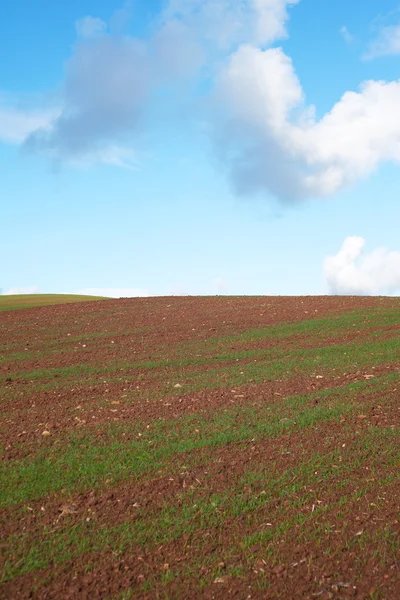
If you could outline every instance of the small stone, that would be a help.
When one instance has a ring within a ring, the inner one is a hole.
[[[60,517],[66,516],[67,515],[71,515],[77,512],[74,506],[75,505],[62,505],[60,511]]]
[[[177,389],[182,388],[182,385],[178,383],[174,385],[174,389],[175,388]]]
[[[285,567],[282,565],[280,565],[276,567],[275,568],[273,571],[275,574],[279,576],[280,575],[285,571]]]

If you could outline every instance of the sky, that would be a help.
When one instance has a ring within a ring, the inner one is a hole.
[[[18,0],[0,4],[0,293],[89,293],[110,296],[187,295],[229,295],[400,294],[400,2],[396,0],[134,0],[68,0]]]

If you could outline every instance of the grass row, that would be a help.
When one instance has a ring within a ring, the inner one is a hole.
[[[215,355],[212,359],[208,357],[190,357],[177,360],[145,361],[131,362],[124,360],[116,360],[109,364],[99,364],[91,365],[86,363],[50,369],[38,369],[28,372],[10,372],[0,377],[0,383],[4,383],[7,379],[33,382],[54,381],[58,387],[65,379],[69,384],[78,379],[82,383],[83,379],[96,375],[106,376],[118,373],[119,377],[142,378],[158,380],[173,377],[190,384],[192,390],[216,387],[269,380],[286,379],[299,374],[332,373],[336,370],[343,369],[347,372],[393,362],[393,358],[400,355],[400,338],[396,336],[392,338],[325,346],[307,349],[297,348],[289,351],[285,348],[259,349]],[[196,366],[197,370],[191,371],[186,368]],[[218,368],[208,368],[209,364],[218,366]]]
[[[100,443],[89,436],[83,438],[71,436],[68,444],[48,446],[27,458],[11,461],[0,466],[0,506],[7,506],[33,499],[64,489],[74,489],[81,490],[101,486],[106,479],[118,480],[141,477],[165,466],[171,458],[202,448],[221,446],[231,443],[256,438],[274,438],[286,432],[310,428],[317,423],[338,420],[344,415],[352,413],[360,408],[358,394],[362,395],[364,404],[367,387],[373,395],[380,389],[389,389],[393,382],[399,380],[399,373],[394,373],[371,383],[361,382],[311,395],[290,397],[274,404],[263,405],[261,397],[260,407],[243,406],[220,410],[210,415],[192,415],[173,421],[163,420],[157,421],[148,429],[142,424],[137,426],[130,424],[124,427],[116,425],[108,427]],[[309,404],[313,397],[324,399],[316,406]],[[124,440],[124,434],[129,434],[128,441]]]
[[[291,338],[295,344],[297,339],[307,336],[307,343],[329,341],[329,336],[341,334],[348,331],[369,332],[373,338],[381,335],[384,328],[400,326],[400,311],[393,309],[383,309],[367,311],[356,311],[328,318],[307,320],[298,322],[254,329],[230,336],[211,338],[201,342],[195,341],[178,343],[172,349],[170,345],[160,347],[156,353],[168,354],[168,358],[131,364],[126,360],[110,367],[114,369],[124,368],[126,369],[135,368],[154,369],[166,367],[180,367],[207,363],[210,359],[214,362],[265,356],[265,349],[254,350],[250,349],[240,351],[240,346],[250,346],[263,339],[276,342],[285,341]],[[41,356],[61,352],[76,342],[101,339],[120,335],[120,333],[99,331],[84,335],[68,337],[47,343],[45,348],[40,348]],[[74,366],[60,369],[36,370],[30,373],[21,373],[20,377],[32,379],[69,376],[69,368],[73,370]],[[38,352],[23,351],[0,356],[0,363],[21,361],[39,357]],[[150,331],[148,328],[124,332],[124,336],[139,336]],[[99,373],[88,366],[86,373]],[[226,351],[233,346],[237,349],[235,353]],[[77,376],[82,365],[76,365]],[[273,356],[274,350],[268,348],[268,353]],[[18,373],[13,373],[14,377],[19,377]],[[304,338],[300,341],[304,345]],[[97,369],[95,364],[92,368]],[[276,351],[279,353],[279,346]]]
[[[176,352],[184,354],[191,353],[201,350],[205,352],[214,352],[216,347],[231,345],[246,345],[256,343],[263,340],[280,341],[298,337],[305,337],[309,340],[319,340],[347,332],[375,331],[378,335],[385,329],[400,326],[400,313],[398,308],[381,308],[375,309],[352,311],[337,315],[321,318],[312,318],[290,323],[285,323],[271,326],[247,329],[246,331],[226,336],[216,336],[201,342],[184,342],[176,346]]]
[[[212,529],[216,532],[225,528],[227,521],[233,532],[242,531],[239,544],[242,552],[249,554],[254,545],[264,545],[270,549],[269,559],[277,553],[272,543],[300,525],[300,534],[304,539],[309,533],[305,532],[305,523],[318,519],[322,512],[334,508],[344,510],[345,503],[338,500],[335,492],[335,503],[329,504],[329,496],[316,512],[302,509],[315,499],[315,493],[310,491],[310,486],[334,490],[342,489],[352,484],[355,472],[367,465],[369,476],[382,475],[382,470],[386,470],[385,481],[386,491],[396,478],[388,478],[387,474],[396,472],[400,462],[400,449],[398,445],[398,430],[370,428],[363,436],[346,449],[330,451],[326,454],[317,453],[296,467],[280,474],[274,465],[246,473],[233,488],[210,494],[191,490],[181,496],[179,504],[165,504],[153,514],[138,514],[136,519],[111,527],[84,520],[62,531],[44,530],[39,540],[32,540],[29,535],[19,535],[7,540],[6,546],[11,549],[4,568],[3,582],[50,565],[58,565],[74,559],[83,554],[110,551],[120,554],[132,548],[150,548],[168,543],[185,535],[201,537],[200,532]],[[262,511],[273,514],[274,526],[248,534],[265,516]],[[384,482],[379,479],[368,487],[380,487]],[[360,496],[367,492],[368,484],[363,488],[355,492]],[[318,529],[313,528],[313,535],[318,536]],[[282,504],[277,504],[277,500],[284,500]],[[279,506],[277,510],[268,506]],[[355,499],[346,499],[346,503]]]

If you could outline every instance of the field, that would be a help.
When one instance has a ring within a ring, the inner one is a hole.
[[[185,298],[119,299],[0,312],[0,452],[1,599],[19,599],[239,599],[354,598],[392,600],[400,599],[400,477],[400,299],[319,297]]]
[[[72,295],[60,294],[26,294],[22,295],[0,295],[0,311],[5,311],[42,306],[62,304],[75,302],[99,300],[104,298],[93,296]]]

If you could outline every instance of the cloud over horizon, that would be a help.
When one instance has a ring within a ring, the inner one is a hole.
[[[341,248],[337,254],[326,258],[323,266],[324,276],[330,293],[334,295],[385,295],[400,291],[400,252],[390,251],[385,248],[379,248],[369,252],[363,252],[366,242],[365,238],[353,236],[345,239]]]
[[[91,296],[102,296],[111,298],[146,297],[150,297],[154,295],[149,290],[141,288],[86,288],[76,291],[72,292],[73,294]]]
[[[34,294],[38,293],[39,290],[37,286],[23,286],[21,287],[17,287],[11,288],[7,290],[4,292],[0,290],[0,295],[25,295]]]

